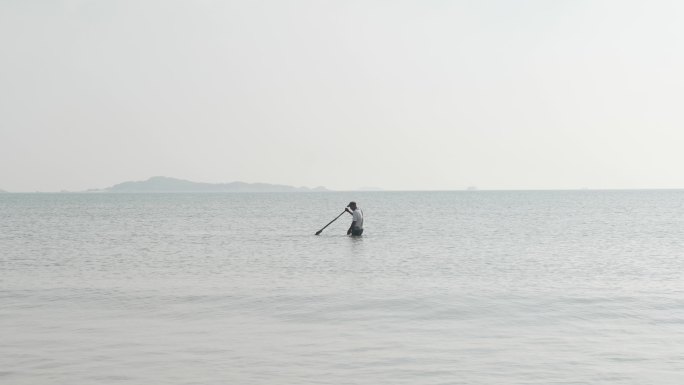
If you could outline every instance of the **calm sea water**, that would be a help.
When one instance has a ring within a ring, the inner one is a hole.
[[[484,192],[425,192],[237,194],[0,194],[0,384],[621,384],[684,384],[684,191]],[[343,210],[348,200],[358,201],[366,216],[363,238],[345,237],[350,218],[347,214],[318,236],[313,234]]]

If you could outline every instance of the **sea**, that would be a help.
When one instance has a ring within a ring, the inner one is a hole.
[[[684,384],[684,190],[608,191],[550,191],[363,192],[152,194],[65,193],[0,194],[0,383],[9,385],[140,384],[168,385],[203,384],[268,385],[293,384],[433,385],[456,384]],[[357,201],[366,216],[363,237],[346,236],[352,218],[345,214],[316,237],[315,233],[343,211],[349,200]]]

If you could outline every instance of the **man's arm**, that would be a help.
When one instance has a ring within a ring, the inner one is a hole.
[[[351,231],[354,225],[354,220],[347,231],[347,235],[351,234]],[[346,207],[345,210],[348,213],[353,216],[353,214],[349,207]]]
[[[358,220],[360,220],[360,216],[358,212],[356,211],[354,211],[350,214],[352,214],[352,222],[349,228],[347,233],[348,235],[352,233],[352,229],[355,227],[357,227],[356,225]]]

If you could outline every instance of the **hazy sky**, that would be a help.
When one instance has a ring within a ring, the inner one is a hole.
[[[0,188],[11,191],[52,191],[106,187],[119,182],[163,175],[205,182],[261,182],[349,189],[372,185],[388,189],[462,189],[473,184],[483,189],[595,188],[684,188],[684,1],[551,1],[547,0],[393,1],[118,1],[0,0]]]

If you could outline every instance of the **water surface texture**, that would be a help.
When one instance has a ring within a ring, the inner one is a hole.
[[[684,384],[684,191],[599,191],[481,192],[421,192],[228,194],[0,194],[0,384],[460,384]],[[352,238],[345,236],[351,218],[346,214],[317,237],[313,234],[342,211],[349,200],[356,200],[366,215],[364,237]]]

